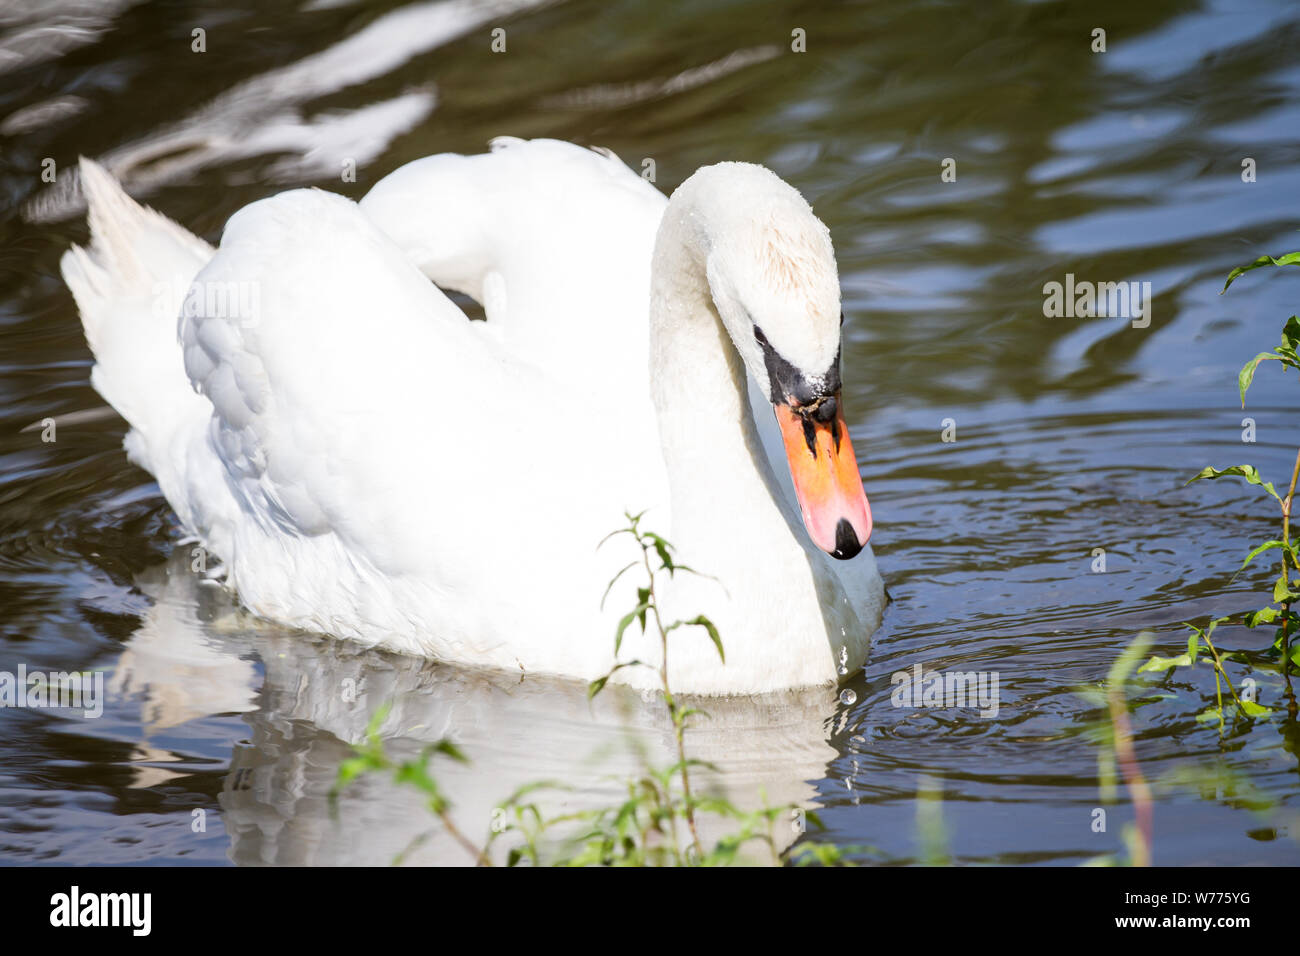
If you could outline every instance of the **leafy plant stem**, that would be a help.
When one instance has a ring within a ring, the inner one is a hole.
[[[1285,680],[1289,715],[1295,719],[1299,709],[1290,676],[1290,635],[1289,631],[1291,603],[1288,599],[1283,605],[1281,669]],[[1292,476],[1287,494],[1282,503],[1283,518],[1282,549],[1282,574],[1284,579],[1288,574],[1287,556],[1290,552],[1289,547],[1289,535],[1291,511],[1298,479],[1300,479],[1300,450],[1298,450]],[[1293,560],[1300,569],[1300,558],[1292,555]]]
[[[702,857],[703,849],[698,836],[684,742],[685,720],[670,690],[668,670],[668,641],[667,632],[660,615],[655,587],[655,575],[649,560],[649,547],[641,540],[642,556],[648,579],[649,604],[660,636],[662,652],[661,658],[660,677],[666,703],[673,721],[676,746],[682,784],[686,817],[691,836],[692,844],[697,854]],[[674,846],[677,846],[674,815],[673,820]]]
[[[1222,715],[1222,699],[1221,690],[1219,686],[1220,678],[1227,687],[1229,692],[1237,706],[1239,713],[1245,713],[1245,709],[1231,681],[1228,676],[1218,652],[1207,633],[1201,636],[1213,658],[1216,678],[1216,692],[1218,696],[1217,702]]]
[[[475,860],[475,865],[481,867],[489,867],[494,866],[485,849],[478,846],[472,841],[455,825],[446,809],[441,809],[437,814],[448,834],[460,844]]]

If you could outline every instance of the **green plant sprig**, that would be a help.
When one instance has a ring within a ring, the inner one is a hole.
[[[1282,516],[1281,536],[1258,544],[1251,548],[1237,573],[1244,571],[1256,557],[1272,549],[1280,552],[1280,574],[1275,582],[1270,604],[1240,616],[1241,622],[1251,628],[1270,623],[1278,623],[1274,644],[1285,683],[1289,715],[1294,719],[1299,711],[1291,681],[1291,669],[1298,663],[1292,658],[1291,637],[1300,618],[1292,609],[1300,597],[1300,578],[1291,579],[1292,566],[1300,572],[1300,544],[1291,540],[1291,515],[1297,483],[1300,479],[1300,452],[1298,448],[1290,482],[1285,495],[1279,494],[1273,483],[1265,481],[1255,466],[1243,464],[1221,469],[1206,467],[1186,483],[1227,478],[1240,479],[1265,491],[1278,503]],[[1223,666],[1223,660],[1210,641],[1210,635],[1218,624],[1239,619],[1236,615],[1213,619],[1204,631],[1187,624],[1193,631],[1188,653],[1176,658],[1153,657],[1141,670],[1158,670],[1194,664],[1193,642],[1204,639],[1214,661],[1220,730],[1224,728],[1221,679],[1226,684],[1241,716],[1266,716],[1270,710],[1252,701],[1243,701],[1237,694]],[[1269,352],[1261,352],[1244,365],[1238,376],[1239,395],[1242,407],[1259,365],[1266,360],[1279,361],[1284,369],[1292,368],[1300,372],[1300,318],[1294,315],[1286,321],[1281,334],[1281,344]],[[1259,267],[1300,265],[1299,250],[1279,257],[1264,256],[1231,270],[1221,294],[1241,275]]]
[[[632,536],[641,550],[641,563],[646,575],[646,585],[637,588],[637,604],[620,619],[615,635],[615,665],[607,674],[591,682],[588,691],[589,700],[601,692],[615,672],[624,667],[649,667],[640,661],[617,662],[623,638],[633,621],[638,622],[643,634],[647,631],[647,616],[652,619],[660,640],[661,660],[659,671],[661,690],[673,725],[678,761],[671,769],[679,775],[683,794],[685,817],[691,836],[691,846],[699,858],[703,856],[695,815],[696,803],[692,794],[689,769],[693,763],[686,757],[684,737],[689,718],[700,711],[679,704],[672,692],[669,679],[669,662],[668,635],[681,627],[698,627],[704,629],[716,648],[721,661],[725,664],[725,652],[716,626],[704,615],[665,624],[661,615],[656,585],[656,575],[666,571],[672,578],[677,572],[700,573],[674,559],[674,546],[661,536],[641,528],[642,512],[637,514],[625,513],[629,525],[611,533],[600,544],[623,534]],[[602,601],[625,572],[636,565],[635,560],[619,571],[610,581]],[[676,815],[669,817],[676,843]],[[652,552],[658,563],[657,569],[651,562]]]
[[[439,819],[449,835],[467,851],[478,866],[492,866],[485,849],[473,843],[456,825],[450,815],[450,803],[429,771],[429,764],[434,755],[441,755],[462,763],[469,763],[468,759],[450,739],[443,738],[423,748],[417,759],[395,763],[388,755],[379,731],[392,709],[389,702],[379,707],[368,722],[363,742],[353,747],[355,754],[340,765],[336,781],[329,794],[331,809],[336,810],[338,797],[342,790],[363,774],[390,771],[396,783],[412,786],[426,795],[429,809]],[[397,855],[393,864],[401,864],[412,850],[428,837],[423,834]]]

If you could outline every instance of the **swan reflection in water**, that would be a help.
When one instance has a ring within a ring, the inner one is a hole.
[[[341,762],[351,756],[378,707],[391,705],[380,732],[391,756],[408,760],[428,744],[449,737],[469,758],[467,765],[435,755],[430,769],[451,802],[451,819],[470,839],[483,843],[500,803],[525,783],[551,780],[564,786],[535,796],[548,815],[616,804],[627,798],[625,780],[645,768],[643,754],[658,768],[675,762],[672,726],[659,696],[612,685],[589,703],[584,683],[469,669],[360,648],[350,643],[276,628],[248,616],[192,569],[188,546],[179,546],[169,561],[146,572],[136,583],[153,603],[116,662],[109,693],[139,699],[145,736],[209,715],[239,713],[250,728],[248,739],[235,745],[216,811],[230,839],[229,859],[244,865],[387,865],[404,852],[407,864],[466,865],[474,861],[429,812],[426,795],[381,773],[362,775],[330,802]],[[825,689],[708,700],[687,735],[687,756],[714,764],[691,778],[697,790],[723,795],[743,809],[787,805],[810,808],[835,751],[828,741],[837,692]],[[792,811],[772,828],[779,848],[797,839],[799,816]],[[708,845],[735,826],[708,816],[700,817],[701,839]],[[134,785],[151,786],[167,777],[156,765],[139,764]],[[755,841],[742,854],[752,862],[770,861],[771,853]]]

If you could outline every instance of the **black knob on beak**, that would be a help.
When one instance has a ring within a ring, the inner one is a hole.
[[[841,560],[851,559],[863,549],[863,544],[859,541],[856,533],[848,520],[841,518],[837,524],[835,548],[830,554],[834,557]]]
[[[820,422],[824,424],[833,421],[837,413],[837,399],[832,395],[821,400],[814,413],[814,417]]]

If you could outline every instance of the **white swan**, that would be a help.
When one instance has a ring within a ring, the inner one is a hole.
[[[725,665],[701,630],[674,631],[670,678],[683,693],[730,694],[829,684],[861,664],[884,605],[883,586],[868,546],[871,520],[839,400],[839,284],[828,232],[797,192],[763,167],[728,162],[700,169],[668,201],[612,156],[553,141],[507,140],[486,157],[431,156],[394,172],[359,205],[319,190],[293,190],[249,205],[230,218],[217,252],[156,212],[137,206],[102,168],[82,161],[93,243],[66,253],[62,265],[96,359],[91,382],[132,426],[125,442],[130,459],[152,472],[186,530],[223,565],[219,570],[246,608],[269,619],[390,649],[463,663],[592,679],[612,666],[615,622],[635,601],[636,575],[626,574],[601,608],[606,582],[637,553],[626,536],[595,546],[631,510],[675,543],[682,559],[717,579],[682,574],[660,581],[659,598],[668,618],[706,614],[719,626],[727,652]],[[773,405],[799,500],[793,507],[765,453],[746,393],[746,372]],[[488,322],[471,321],[420,271],[483,302]],[[630,629],[622,653],[657,665],[658,645]],[[624,668],[615,678],[649,686],[658,679],[646,669]]]

